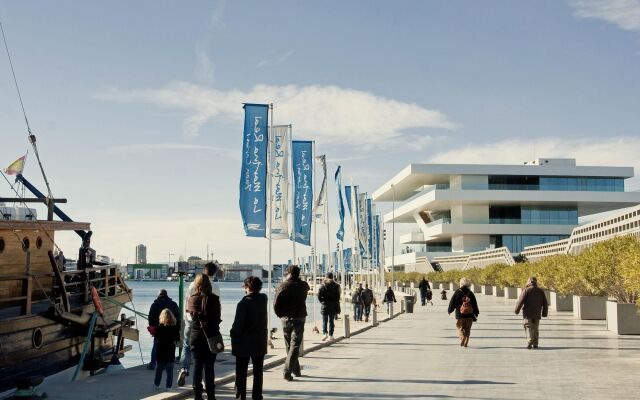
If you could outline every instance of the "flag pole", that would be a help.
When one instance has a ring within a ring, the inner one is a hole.
[[[268,298],[269,310],[271,310],[273,301],[271,293],[272,289],[272,224],[273,220],[272,205],[273,198],[271,190],[272,190],[272,166],[273,158],[270,150],[268,153],[269,158],[268,165],[268,178],[269,210],[268,243],[269,241],[268,250]],[[273,135],[273,102],[269,106],[271,115],[269,132],[268,137],[269,149],[271,150]],[[271,312],[267,312],[268,318],[269,346],[273,349],[274,347],[270,337],[271,327]]]
[[[313,163],[313,196],[314,202],[312,224],[313,222],[314,239],[312,259],[313,265],[313,274],[312,272],[313,280],[313,324],[314,326],[312,330],[313,333],[319,333],[319,330],[317,326],[316,310],[317,302],[317,278],[316,276],[317,266],[317,215],[315,205],[315,198],[317,191],[317,182],[316,159],[316,143],[314,139],[313,144],[313,153],[312,157]]]
[[[298,263],[296,257],[296,251],[295,228],[295,213],[293,213],[292,224],[294,228],[291,235],[293,255],[292,261],[292,265],[297,265]],[[289,148],[292,149],[292,124],[289,124],[289,137],[290,141]],[[292,184],[293,191],[291,189],[292,197],[292,207],[289,209],[294,210],[295,208],[295,201],[293,195],[296,187]],[[293,160],[290,161],[291,168],[293,168]],[[289,152],[289,157],[292,157],[292,151]]]

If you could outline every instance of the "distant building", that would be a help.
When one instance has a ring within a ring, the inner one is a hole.
[[[147,262],[147,249],[145,245],[141,244],[139,244],[136,248],[135,262],[138,264],[146,264]]]
[[[224,273],[224,280],[229,281],[242,281],[250,276],[256,276],[262,278],[263,276],[263,270],[262,265],[256,264],[241,264],[237,261],[231,264],[226,264],[222,265],[222,269]]]
[[[130,279],[139,280],[162,280],[167,278],[169,269],[167,264],[159,264],[139,263],[134,264],[127,264],[127,273]]]

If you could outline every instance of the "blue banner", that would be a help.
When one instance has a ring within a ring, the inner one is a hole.
[[[340,241],[344,241],[344,219],[345,213],[344,204],[342,196],[341,173],[341,166],[338,166],[335,175],[335,179],[337,190],[338,212],[339,210],[340,223],[339,228],[336,234],[337,239]]]
[[[240,183],[240,195],[239,204],[246,236],[257,237],[266,237],[266,211],[267,207],[266,200],[267,182],[268,116],[269,106],[260,104],[244,104],[245,116],[243,146],[241,178]]]
[[[346,248],[348,249],[343,249],[343,260],[344,264],[345,272],[350,272],[352,269],[352,248]]]
[[[350,215],[352,214],[351,194],[351,192],[352,186],[346,185],[344,191],[345,189],[345,196],[348,208]]]
[[[367,239],[368,247],[368,254],[370,259],[373,259],[373,222],[373,217],[371,211],[372,211],[371,202],[371,198],[366,199],[367,215],[367,227],[368,241]]]
[[[294,178],[294,224],[293,235],[295,242],[309,246],[310,244],[312,217],[313,199],[313,166],[312,141],[292,141],[292,154]]]

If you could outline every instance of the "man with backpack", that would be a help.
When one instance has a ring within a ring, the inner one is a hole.
[[[525,288],[522,292],[516,305],[515,314],[518,315],[522,308],[525,331],[528,343],[527,349],[538,348],[539,324],[542,317],[547,317],[548,309],[548,305],[544,291],[537,286],[537,279],[534,277],[530,277]]]
[[[318,298],[321,304],[321,313],[323,320],[323,341],[328,340],[334,340],[334,322],[340,309],[340,299],[341,287],[334,281],[333,272],[328,272],[324,283],[320,288],[318,292]]]
[[[448,313],[450,314],[455,311],[456,325],[461,346],[467,347],[469,342],[470,332],[473,322],[477,320],[479,313],[477,302],[474,294],[469,287],[471,283],[468,279],[463,277],[460,281],[460,289],[456,290],[452,296],[448,309]]]

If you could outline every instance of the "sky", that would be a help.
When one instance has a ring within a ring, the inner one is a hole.
[[[352,183],[371,193],[411,162],[520,164],[536,157],[572,157],[581,165],[640,166],[640,0],[430,1],[278,1],[121,1],[101,2],[0,0],[0,14],[27,113],[54,196],[70,201],[62,207],[74,220],[91,222],[95,250],[122,263],[133,262],[137,243],[148,246],[149,261],[166,261],[192,255],[207,258],[207,249],[218,261],[267,264],[268,241],[244,236],[238,203],[243,121],[242,102],[274,103],[274,123],[293,125],[294,139],[316,140],[317,154],[326,154],[331,175],[341,164],[344,184]],[[6,166],[29,150],[25,124],[4,49],[0,53],[0,165]],[[330,178],[330,244],[325,225],[318,225],[318,250],[334,249],[336,226],[335,188]],[[62,233],[55,240],[67,255],[75,255],[81,242],[73,233]],[[292,256],[291,242],[273,241],[274,263],[284,263]],[[24,175],[44,191],[44,184],[31,150]],[[10,186],[1,180],[0,196],[11,196]],[[628,190],[640,189],[640,179],[627,181]],[[309,254],[309,247],[297,246],[298,256]],[[378,209],[388,211],[391,205],[384,203]]]

